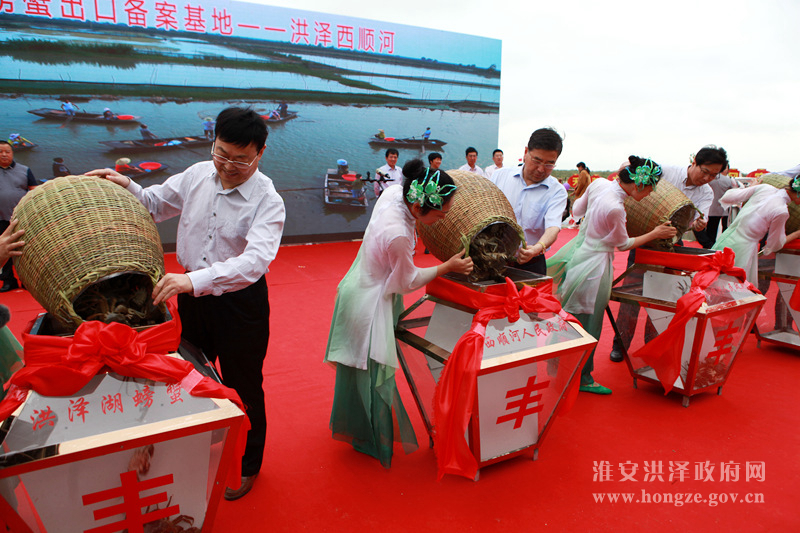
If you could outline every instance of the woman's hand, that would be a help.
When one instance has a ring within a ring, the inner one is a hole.
[[[663,239],[675,237],[677,234],[677,229],[671,225],[671,221],[666,223],[658,226],[651,231],[653,235],[653,239]]]
[[[528,262],[535,257],[545,252],[542,243],[535,243],[537,244],[527,246],[519,249],[517,253],[517,261],[520,265]]]
[[[455,272],[466,275],[470,274],[473,269],[473,260],[469,257],[463,257],[466,250],[462,249],[441,265],[440,270],[438,274],[441,275],[450,272]]]

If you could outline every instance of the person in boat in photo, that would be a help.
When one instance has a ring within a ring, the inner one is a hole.
[[[590,335],[599,340],[602,332],[604,312],[610,298],[613,278],[613,261],[615,249],[626,250],[638,247],[655,239],[674,237],[678,231],[668,223],[658,226],[647,234],[634,238],[629,237],[626,228],[626,212],[623,204],[627,196],[638,202],[650,194],[662,178],[662,168],[652,160],[630,156],[629,165],[620,171],[616,180],[596,180],[591,183],[585,194],[574,203],[573,211],[576,216],[584,216],[578,235],[561,248],[547,263],[547,271],[557,286],[556,294],[562,304],[563,309],[573,315]],[[594,349],[581,371],[580,391],[606,395],[613,391],[596,382],[592,377]]]
[[[376,198],[379,197],[386,188],[394,184],[401,183],[403,175],[401,168],[397,166],[397,162],[399,155],[398,149],[390,148],[385,151],[385,158],[386,164],[380,167],[376,171],[377,176],[375,177],[374,190]]]
[[[107,107],[105,107],[103,111],[103,116],[105,120],[113,120],[115,117],[114,113]]]
[[[429,165],[432,171],[438,170],[440,168],[442,161],[442,155],[437,152],[431,152],[428,156]]]
[[[268,134],[265,120],[251,108],[230,107],[218,114],[210,161],[197,163],[161,184],[143,188],[127,177],[110,169],[97,169],[86,174],[103,177],[125,188],[140,200],[158,222],[178,216],[177,258],[186,273],[167,273],[155,286],[152,296],[157,305],[177,295],[183,338],[203,351],[210,361],[219,363],[224,384],[238,392],[251,425],[242,462],[241,487],[228,487],[224,493],[227,500],[239,499],[250,491],[260,470],[264,454],[267,423],[263,387],[263,367],[268,346],[270,309],[266,274],[279,249],[285,218],[284,202],[277,192],[271,179],[259,171],[258,166],[263,155]]]
[[[139,129],[142,139],[149,140],[158,139],[158,136],[149,129],[147,125],[141,124]]]
[[[429,127],[428,126],[424,132],[423,131],[422,137],[423,141],[427,141],[430,139],[431,133],[431,128]]]
[[[365,194],[365,184],[361,174],[357,174],[350,186],[352,195],[353,198],[359,200],[364,198]]]
[[[288,117],[289,114],[288,109],[288,105],[286,102],[282,102],[278,105],[277,109],[279,118],[284,118]]]
[[[478,154],[477,150],[473,147],[469,147],[465,150],[466,164],[462,165],[458,170],[470,172],[478,175],[482,177],[486,177],[484,171],[480,167],[476,165]]]
[[[214,134],[215,122],[211,116],[206,116],[202,123],[204,135],[206,139],[214,139]]]
[[[9,144],[13,147],[23,147],[32,145],[33,143],[23,137],[18,133],[10,133],[8,140]]]
[[[544,253],[556,240],[560,231],[563,214],[567,204],[567,192],[561,183],[551,175],[563,148],[562,138],[555,130],[548,128],[540,128],[532,133],[524,150],[522,167],[504,167],[495,171],[490,179],[506,196],[514,210],[517,221],[525,233],[526,246],[519,249],[516,260],[511,266],[541,275],[545,274],[547,268]]]
[[[115,165],[115,171],[121,174],[127,175],[134,174],[143,173],[144,171],[138,167],[131,165],[131,159],[123,157],[116,160]]]
[[[394,441],[402,442],[408,453],[417,447],[415,435],[397,389],[395,375],[398,366],[394,330],[399,313],[403,310],[403,295],[422,287],[438,276],[451,272],[469,274],[473,268],[472,259],[463,256],[463,250],[438,266],[419,268],[413,262],[416,239],[415,223],[432,224],[446,216],[454,201],[458,201],[456,188],[451,177],[443,171],[432,171],[424,166],[420,159],[407,162],[402,170],[403,182],[387,188],[376,203],[357,256],[338,288],[325,359],[336,366],[336,379],[330,425],[334,438],[350,443],[357,451],[373,456],[386,468],[390,468]]]
[[[497,170],[503,167],[503,163],[504,155],[503,151],[498,148],[494,150],[492,156],[493,164],[485,168],[484,172],[487,178],[491,178],[492,174]]]
[[[69,100],[65,100],[61,105],[61,109],[64,110],[65,114],[69,117],[73,117],[77,111],[78,107]]]

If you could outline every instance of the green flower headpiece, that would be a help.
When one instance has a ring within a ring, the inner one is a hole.
[[[791,189],[795,192],[800,194],[800,175],[797,176],[791,180],[790,185]]]
[[[635,171],[628,166],[626,168],[632,181],[637,185],[637,188],[641,189],[649,185],[655,190],[656,186],[662,174],[662,168],[658,165],[649,159],[647,159],[644,164],[640,165]]]
[[[438,170],[430,175],[430,168],[427,168],[425,175],[421,182],[416,179],[411,182],[406,198],[411,203],[418,203],[423,207],[426,203],[431,207],[437,209],[441,209],[444,202],[443,197],[449,195],[458,188],[454,185],[449,185],[439,186],[439,181],[440,171]]]

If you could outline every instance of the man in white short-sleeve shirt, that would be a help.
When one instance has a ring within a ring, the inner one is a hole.
[[[465,151],[466,160],[466,164],[461,166],[458,170],[471,172],[478,175],[482,177],[486,177],[484,172],[477,164],[478,151],[473,147],[468,147]]]
[[[487,178],[491,178],[492,174],[497,170],[503,167],[503,162],[504,156],[503,151],[499,149],[495,149],[492,154],[493,164],[485,168],[484,172]]]
[[[546,275],[546,263],[544,253],[556,240],[559,233],[568,195],[563,185],[550,175],[563,148],[563,141],[557,132],[549,128],[543,128],[533,132],[524,150],[523,167],[504,167],[494,172],[490,180],[501,189],[513,207],[517,220],[525,233],[526,245],[518,251],[516,267],[542,275]]]

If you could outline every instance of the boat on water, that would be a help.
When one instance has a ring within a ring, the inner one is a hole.
[[[20,152],[30,150],[38,146],[38,144],[18,135],[14,138],[9,137],[8,141],[12,148],[16,152]]]
[[[131,169],[120,172],[124,175],[132,179],[138,179],[152,176],[153,175],[162,173],[169,169],[169,165],[154,161],[142,161],[130,164]]]
[[[204,136],[182,136],[177,137],[150,139],[117,140],[103,141],[97,141],[108,147],[110,151],[131,153],[149,151],[158,151],[175,149],[180,148],[192,148],[205,146],[209,146],[215,141]]]
[[[72,121],[100,123],[117,125],[124,124],[138,124],[141,117],[127,114],[116,114],[107,119],[102,113],[96,113],[76,111],[71,118]],[[40,109],[28,110],[28,112],[46,119],[61,120],[65,121],[71,117],[63,110],[51,108],[38,108]]]
[[[283,123],[295,118],[299,115],[297,114],[299,113],[290,111],[284,116],[275,118],[271,117],[267,114],[260,116],[269,124]]]
[[[401,138],[387,137],[381,138],[376,135],[368,139],[370,145],[399,148],[428,149],[439,149],[448,143],[438,139],[426,139],[413,137],[411,138]]]
[[[363,185],[361,196],[355,198],[352,193],[352,186],[357,177],[356,174],[342,174],[336,169],[328,169],[324,181],[324,201],[326,205],[333,207],[346,208],[365,209],[368,205],[368,200],[366,196],[366,187]]]

